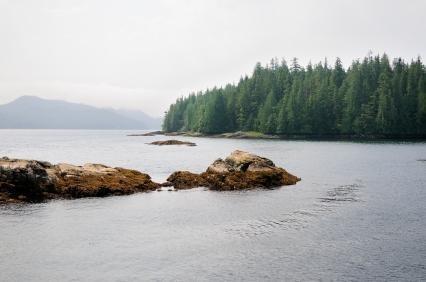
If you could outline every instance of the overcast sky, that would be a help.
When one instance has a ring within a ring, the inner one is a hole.
[[[303,65],[311,60],[315,63],[327,57],[331,61],[340,56],[346,66],[354,59],[363,57],[371,50],[374,54],[386,52],[391,57],[399,56],[408,59],[426,55],[426,0],[387,1],[383,0],[354,1],[336,0],[277,1],[269,0],[178,1],[76,0],[0,0],[0,105],[23,95],[33,95],[105,107],[138,109],[159,117],[177,97],[209,87],[224,85],[229,82],[237,82],[241,75],[250,74],[256,62],[266,63],[273,57],[290,59],[297,56]]]

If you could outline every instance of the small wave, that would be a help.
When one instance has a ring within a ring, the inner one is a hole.
[[[324,203],[333,202],[358,202],[361,200],[360,199],[357,192],[358,192],[361,186],[358,184],[352,184],[350,185],[343,185],[332,189],[326,192],[326,193],[325,197],[323,197],[317,198],[321,201],[319,202],[326,202]]]
[[[326,191],[324,197],[316,198],[320,201],[314,203],[311,209],[296,210],[290,213],[283,214],[275,218],[261,219],[256,219],[240,222],[229,227],[225,228],[225,232],[244,238],[251,238],[259,236],[266,236],[278,230],[299,230],[304,228],[315,218],[327,213],[331,212],[339,206],[330,203],[360,202],[359,191],[362,185],[356,183],[354,184],[339,186]]]
[[[228,233],[236,234],[240,237],[246,238],[255,237],[261,235],[266,235],[270,234],[278,229],[285,230],[293,229],[298,230],[304,228],[308,222],[308,219],[317,216],[313,213],[308,211],[302,210],[298,210],[287,215],[286,213],[279,218],[269,219],[262,219],[254,220],[247,222],[243,222],[225,229],[225,232]]]

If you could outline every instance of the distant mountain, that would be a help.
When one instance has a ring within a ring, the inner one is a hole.
[[[115,110],[111,109],[103,109],[81,104],[65,102],[60,100],[48,100],[33,96],[23,96],[7,104],[0,105],[0,128],[19,129],[160,129],[161,119],[157,118],[153,118],[140,111]]]
[[[121,109],[117,110],[112,110],[114,111],[120,115],[133,120],[138,121],[143,123],[147,129],[160,129],[162,124],[162,118],[156,117],[152,117],[141,111],[136,110],[132,110]]]

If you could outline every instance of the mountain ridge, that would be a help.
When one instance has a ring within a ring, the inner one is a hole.
[[[119,110],[100,108],[79,103],[74,103],[61,100],[53,100],[41,98],[37,96],[24,95],[6,104],[0,105],[0,128],[5,129],[158,129],[161,125],[161,119],[151,117],[141,111],[132,110],[133,116],[126,115],[124,110]]]

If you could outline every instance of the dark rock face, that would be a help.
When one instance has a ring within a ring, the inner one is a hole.
[[[301,179],[289,173],[282,168],[276,167],[272,161],[266,158],[261,157],[245,152],[236,150],[224,160],[219,159],[209,166],[206,171],[200,174],[196,174],[188,172],[174,172],[167,180],[175,185],[175,189],[181,189],[176,187],[184,187],[185,189],[203,186],[208,187],[212,190],[236,190],[256,188],[269,188],[296,184]]]
[[[155,141],[148,144],[153,145],[160,145],[158,146],[167,145],[183,145],[192,146],[196,146],[196,144],[191,142],[182,141],[176,140],[168,140],[164,141]]]
[[[77,166],[66,164],[53,165],[49,163],[31,160],[23,160],[3,158],[0,161],[0,202],[18,202],[22,201],[33,202],[39,202],[47,199],[62,198],[101,197],[111,195],[118,195],[131,194],[137,192],[156,190],[160,185],[151,181],[150,176],[137,171],[120,168],[113,168],[97,164],[87,164],[83,166]]]
[[[53,167],[50,163],[31,160],[32,161],[16,160],[11,160],[7,158],[0,158],[0,203],[4,199],[10,199],[11,201],[18,200],[38,201],[44,198],[46,195],[54,190],[54,184],[52,180],[49,176],[48,171]]]

